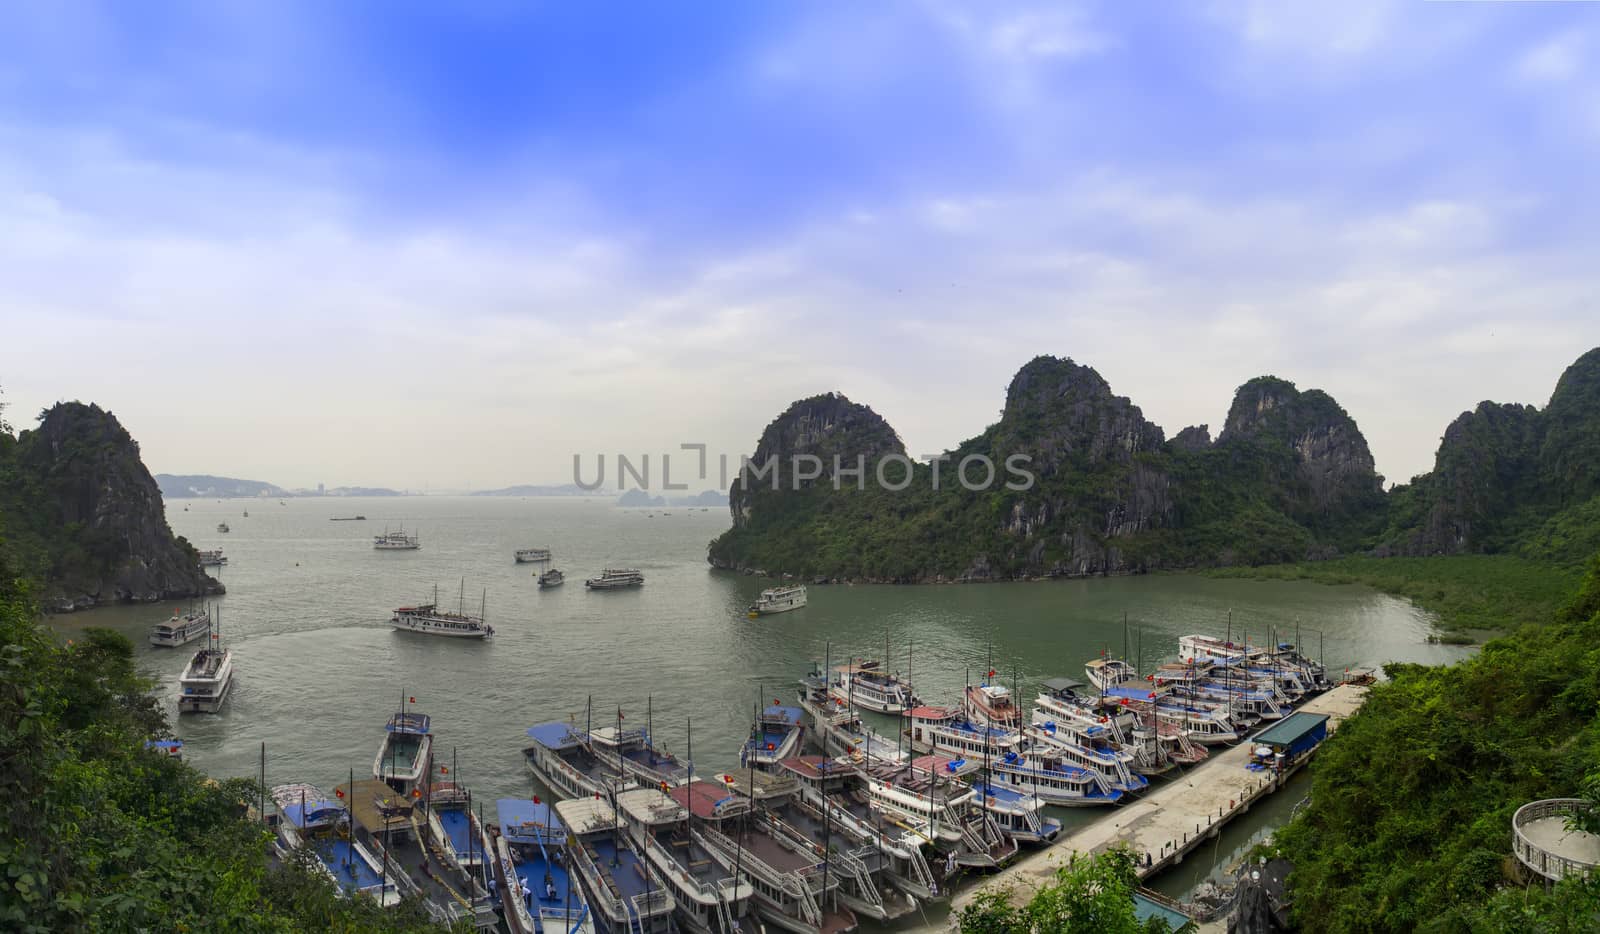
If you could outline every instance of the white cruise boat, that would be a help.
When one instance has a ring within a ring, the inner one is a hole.
[[[888,715],[902,715],[919,704],[910,683],[882,669],[880,661],[862,660],[835,668],[830,686],[830,694],[849,705]]]
[[[605,568],[600,577],[587,579],[584,584],[588,589],[601,590],[618,589],[641,586],[644,582],[644,578],[640,570],[628,568]]]
[[[393,531],[386,530],[383,534],[374,537],[374,550],[415,550],[420,549],[420,537],[415,534],[405,534],[403,527],[399,530]]]
[[[227,523],[223,522],[218,524],[217,528],[217,532],[222,533],[228,533],[230,529]]]
[[[1022,712],[1013,699],[1011,690],[1006,685],[986,682],[977,686],[968,686],[965,690],[963,709],[966,716],[974,722],[992,726],[1005,730],[1016,730],[1022,723]]]
[[[539,574],[537,580],[537,585],[539,589],[549,589],[560,586],[564,583],[564,575],[562,570],[552,568]]]
[[[220,635],[212,630],[207,637],[207,645],[195,654],[180,677],[179,713],[214,713],[220,711],[231,689],[233,670],[231,650],[220,648]]]
[[[442,610],[437,605],[437,586],[433,602],[419,606],[397,608],[390,622],[393,629],[435,636],[454,638],[486,639],[494,635],[494,630],[485,620],[486,594],[477,616],[464,613],[464,606],[456,612]]]
[[[424,781],[430,772],[432,739],[430,732],[430,719],[427,715],[403,710],[392,715],[386,725],[384,738],[374,760],[372,774],[375,779],[381,779],[400,792],[407,792]]]
[[[150,644],[160,647],[179,647],[207,634],[211,627],[211,618],[206,610],[202,609],[197,612],[193,610],[182,614],[176,611],[170,619],[153,627],[149,635]]]
[[[530,563],[550,561],[553,555],[549,548],[527,548],[515,550],[514,555],[516,563]]]
[[[199,562],[202,567],[220,567],[228,564],[228,560],[221,549],[216,549],[212,550],[202,550],[198,551],[198,556]]]
[[[788,587],[772,588],[763,590],[758,600],[749,607],[748,614],[750,618],[780,613],[802,608],[807,604],[807,592],[804,585]]]
[[[1085,670],[1089,683],[1102,692],[1111,687],[1138,680],[1139,676],[1137,668],[1129,662],[1114,658],[1095,658],[1086,663]]]

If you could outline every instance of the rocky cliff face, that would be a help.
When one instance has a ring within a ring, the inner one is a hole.
[[[880,457],[890,454],[905,455],[903,443],[884,419],[867,406],[856,404],[840,393],[828,393],[797,401],[766,427],[748,464],[744,468],[729,489],[729,507],[735,529],[749,521],[755,502],[764,495],[832,481],[836,464],[845,471],[854,470],[858,463],[864,463],[869,481]],[[816,479],[805,478],[819,465],[822,474]]]
[[[1299,391],[1292,382],[1269,376],[1255,378],[1238,388],[1217,445],[1257,444],[1272,450],[1292,452],[1295,472],[1291,482],[1300,489],[1284,491],[1292,512],[1304,515],[1326,514],[1367,506],[1381,497],[1382,479],[1375,471],[1375,463],[1363,435],[1348,414],[1332,397],[1318,389]]]
[[[159,488],[140,460],[138,446],[112,414],[93,405],[61,403],[47,411],[36,429],[22,432],[10,447],[0,471],[0,506],[4,513],[4,535],[48,581],[45,606],[60,611],[113,602],[148,602],[220,593],[223,587],[200,569],[194,549],[173,535],[166,522]]]

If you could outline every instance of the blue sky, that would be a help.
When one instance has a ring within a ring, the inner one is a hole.
[[[1593,281],[1600,102],[1595,15],[1589,5],[1384,4],[640,4],[20,4],[0,13],[0,371],[14,421],[59,398],[92,398],[119,412],[156,470],[437,489],[568,479],[572,453],[658,452],[696,441],[736,457],[792,398],[837,388],[888,416],[916,454],[949,448],[995,419],[1008,378],[1033,354],[1054,352],[1094,366],[1166,430],[1221,421],[1235,386],[1266,371],[1332,392],[1360,423],[1391,480],[1427,469],[1444,424],[1482,398],[1543,404],[1561,368],[1600,339]],[[440,442],[398,464],[392,452],[422,434]]]

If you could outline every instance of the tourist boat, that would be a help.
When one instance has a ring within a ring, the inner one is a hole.
[[[527,548],[515,550],[514,555],[516,563],[524,563],[545,562],[551,560],[553,554],[549,548]]]
[[[993,819],[978,803],[976,790],[953,777],[966,763],[931,754],[901,765],[876,765],[863,769],[868,800],[888,817],[924,835],[925,840],[944,854],[947,877],[958,866],[987,869],[997,868],[1017,854],[1017,843],[1002,833]]]
[[[442,611],[437,604],[437,585],[433,602],[415,607],[402,607],[395,610],[390,622],[392,629],[441,637],[483,639],[494,636],[494,629],[485,622],[486,590],[480,605],[480,613],[476,616],[464,613],[464,600],[456,612]]]
[[[909,754],[898,740],[886,737],[864,723],[859,715],[841,699],[831,696],[824,689],[810,692],[801,691],[800,704],[812,736],[827,755],[848,757],[854,760],[903,761]]]
[[[764,589],[758,600],[749,607],[748,614],[750,618],[786,612],[804,607],[807,602],[807,593],[804,585]]]
[[[184,645],[207,634],[211,628],[211,616],[203,607],[200,611],[191,610],[181,615],[176,609],[170,619],[153,627],[148,637],[150,644],[160,647],[176,647]]]
[[[1021,752],[1027,748],[1027,741],[1019,730],[1007,729],[970,720],[949,708],[925,706],[912,710],[910,729],[910,746],[917,752],[944,753],[957,760],[973,757],[985,757],[996,758],[1012,752]]]
[[[226,522],[221,522],[223,523],[219,523],[216,530],[220,533],[227,533],[231,530]]]
[[[670,892],[680,925],[697,934],[726,934],[735,930],[739,920],[748,913],[753,886],[728,868],[708,844],[702,827],[705,820],[748,810],[749,803],[720,788],[709,801],[697,795],[693,814],[703,822],[698,827],[685,803],[689,789],[705,784],[697,781],[674,789],[672,795],[658,788],[640,788],[622,792],[615,797],[615,805],[622,815],[629,845],[646,859],[645,877]]]
[[[390,717],[385,727],[385,734],[373,762],[372,777],[384,781],[403,794],[418,786],[430,773],[432,762],[432,737],[430,733],[430,718],[424,714],[403,709]]]
[[[630,841],[619,834],[620,817],[606,796],[594,795],[558,802],[555,806],[557,817],[568,833],[567,864],[576,871],[585,897],[602,931],[624,934],[672,929],[676,900],[658,870],[650,871]]]
[[[499,861],[498,890],[502,895],[525,888],[530,894],[527,899],[502,897],[503,912],[513,930],[522,934],[593,934],[597,929],[581,885],[569,870],[565,852],[570,838],[550,800],[505,798],[496,801],[501,834],[496,842]]]
[[[365,521],[366,517],[363,515],[354,515],[356,516],[342,517],[330,517],[330,521]]]
[[[1232,744],[1240,739],[1239,732],[1226,704],[1215,704],[1177,696],[1166,690],[1153,690],[1151,685],[1144,683],[1129,683],[1110,687],[1102,692],[1107,703],[1131,707],[1137,711],[1149,709],[1159,720],[1174,724],[1184,730],[1192,741],[1205,745]]]
[[[628,568],[605,568],[599,577],[587,579],[585,583],[586,588],[597,590],[610,590],[641,586],[644,582],[644,578],[640,570]]]
[[[879,661],[862,660],[835,668],[831,689],[834,696],[853,706],[888,715],[902,715],[918,703],[910,684],[898,675],[883,670]]]
[[[1145,776],[1164,774],[1177,764],[1170,754],[1167,745],[1162,743],[1159,731],[1128,707],[1099,707],[1097,698],[1081,693],[1086,684],[1071,679],[1060,678],[1046,680],[1031,715],[1031,725],[1049,732],[1064,731],[1086,745],[1112,744],[1132,753],[1131,769]]]
[[[1054,841],[1062,831],[1061,820],[1043,815],[1043,801],[1039,797],[996,782],[992,777],[988,779],[977,779],[971,783],[984,808],[1005,835],[1020,844],[1043,845]]]
[[[1013,753],[987,763],[991,782],[1010,787],[1050,805],[1075,807],[1101,806],[1119,803],[1124,793],[1108,787],[1098,773],[1067,763],[1052,747],[1043,747],[1025,754]]]
[[[1130,663],[1120,659],[1103,657],[1091,660],[1085,664],[1086,679],[1095,688],[1103,692],[1113,686],[1140,680],[1137,668]]]
[[[490,859],[487,837],[476,815],[471,810],[469,793],[449,776],[450,766],[437,765],[424,788],[427,805],[426,821],[436,851],[453,870],[470,877],[481,877]]]
[[[906,916],[917,908],[917,899],[896,888],[886,888],[873,879],[889,871],[894,861],[866,835],[855,833],[830,801],[818,806],[802,795],[804,780],[789,765],[796,760],[785,760],[781,769],[770,773],[746,769],[722,779],[733,778],[728,789],[751,798],[771,833],[788,841],[788,845],[817,865],[827,862],[828,872],[838,883],[823,886],[856,914],[882,923]]]
[[[595,728],[589,734],[589,752],[615,772],[631,777],[639,784],[651,787],[680,785],[689,780],[691,774],[689,765],[652,743],[648,729],[625,730],[615,726]]]
[[[234,672],[231,649],[220,648],[220,633],[209,631],[206,646],[195,653],[179,679],[178,713],[215,713],[221,710],[230,692]]]
[[[963,710],[969,719],[979,724],[992,726],[1005,730],[1014,730],[1021,726],[1023,718],[1021,710],[1014,701],[1010,688],[1002,684],[985,682],[977,686],[969,685],[965,688]]]
[[[750,737],[741,749],[740,765],[769,770],[785,759],[798,754],[804,733],[803,712],[800,708],[782,705],[776,701],[762,710],[752,728]]]
[[[154,739],[145,741],[145,748],[169,758],[182,761],[183,741],[176,739]]]
[[[527,734],[534,742],[523,750],[526,763],[532,775],[553,792],[564,797],[587,797],[610,792],[617,787],[634,787],[635,781],[624,777],[594,755],[583,731],[576,730],[574,725],[561,721],[551,721],[528,728]]]
[[[1133,754],[1104,740],[1104,734],[1094,734],[1094,741],[1086,742],[1069,731],[1055,728],[1052,724],[1051,728],[1030,726],[1024,729],[1029,757],[1051,755],[1066,765],[1095,773],[1106,788],[1127,793],[1137,793],[1148,788],[1148,779],[1132,770]]]
[[[364,846],[352,839],[349,813],[343,800],[328,796],[314,785],[298,783],[275,786],[269,793],[278,812],[274,852],[280,862],[289,861],[301,847],[307,847],[315,854],[320,871],[344,894],[367,894],[385,907],[397,906],[402,898],[399,880],[385,874],[379,859]]]
[[[228,560],[221,549],[216,549],[212,550],[198,550],[198,561],[202,567],[220,567],[228,564]]]
[[[244,510],[242,515],[247,518],[249,515],[248,510]]]
[[[420,537],[415,534],[406,534],[402,528],[395,531],[386,530],[383,534],[374,537],[374,550],[415,550],[420,549]]]
[[[420,898],[431,920],[450,928],[467,918],[478,929],[495,925],[494,906],[487,889],[486,863],[480,858],[470,870],[451,879],[449,873],[443,872],[426,841],[419,789],[408,792],[376,778],[351,781],[335,790],[346,803],[352,817],[351,840],[377,857],[379,877],[397,883],[401,897]]]
[[[942,896],[923,851],[928,842],[926,834],[888,817],[883,809],[874,807],[866,790],[864,776],[854,763],[817,756],[802,756],[783,761],[780,767],[800,781],[799,801],[812,809],[812,813],[825,813],[834,832],[841,832],[861,847],[871,847],[878,853],[875,861],[857,850],[851,851],[873,868],[880,867],[888,883],[915,902],[939,900]],[[887,911],[897,901],[884,891],[879,897]],[[869,905],[852,906],[876,918]]]
[[[552,568],[539,574],[537,580],[537,586],[541,589],[547,589],[559,586],[564,583],[564,575],[562,571]]]
[[[773,777],[763,775],[760,792],[755,792],[756,777],[748,769],[742,778],[727,774],[715,782],[698,779],[667,792],[645,788],[619,795],[619,804],[629,816],[630,829],[652,826],[656,840],[673,831],[669,813],[682,814],[682,825],[692,828],[692,840],[702,846],[730,877],[741,874],[750,881],[753,911],[772,928],[808,934],[854,931],[858,924],[852,910],[838,903],[839,873],[833,866],[833,854],[817,852],[810,842],[790,832],[769,814],[754,808],[753,796],[797,792],[799,784],[787,776]],[[669,846],[683,840],[668,837]],[[663,806],[669,800],[675,809]],[[773,791],[786,785],[785,792]]]

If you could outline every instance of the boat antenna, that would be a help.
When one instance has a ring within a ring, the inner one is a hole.
[[[266,819],[265,799],[266,795],[265,768],[266,755],[265,748],[265,741],[262,741],[260,747],[260,772],[259,793],[258,798],[260,802],[260,807],[259,814],[264,824]]]
[[[592,694],[588,696],[586,708],[586,718],[585,743],[588,744],[592,742]]]
[[[645,742],[648,755],[648,762],[652,765],[656,764],[657,759],[653,733],[653,695],[647,695],[647,720]]]

